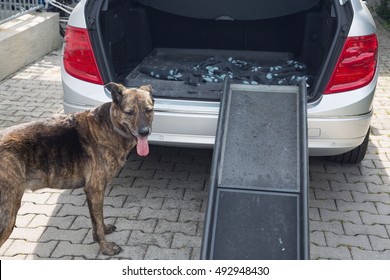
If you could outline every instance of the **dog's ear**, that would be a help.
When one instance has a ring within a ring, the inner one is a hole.
[[[144,85],[140,87],[140,89],[145,91],[149,92],[150,96],[150,97],[152,100],[152,101],[154,105],[154,100],[152,95],[153,93],[153,89],[151,85]]]
[[[119,105],[121,102],[123,95],[123,89],[124,87],[122,85],[111,82],[106,85],[105,85],[104,89],[110,93],[112,100],[114,104]]]

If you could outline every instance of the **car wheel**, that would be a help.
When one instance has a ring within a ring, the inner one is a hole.
[[[346,163],[350,163],[354,164],[358,163],[364,159],[367,149],[369,140],[370,130],[371,129],[369,129],[363,142],[363,143],[354,149],[350,151],[340,155],[332,156],[330,158],[331,161],[335,162]]]

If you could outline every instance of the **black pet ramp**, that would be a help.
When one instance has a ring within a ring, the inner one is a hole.
[[[306,86],[303,82],[300,86],[275,86],[229,85],[226,80],[223,91],[214,150],[210,182],[210,187],[201,255],[201,259],[309,259],[308,214],[308,157],[306,103]]]

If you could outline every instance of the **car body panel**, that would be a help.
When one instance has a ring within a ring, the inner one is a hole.
[[[347,36],[361,36],[373,34],[376,32],[376,26],[373,17],[372,17],[370,12],[367,7],[365,1],[357,0],[350,0],[351,3],[353,8],[354,14],[352,24],[349,31],[349,35]]]

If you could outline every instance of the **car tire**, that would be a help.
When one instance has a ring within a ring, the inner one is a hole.
[[[332,156],[331,155],[330,160],[334,162],[345,163],[355,164],[358,163],[363,160],[366,154],[368,146],[369,141],[370,129],[369,129],[363,142],[363,143],[354,149],[348,152],[338,155]]]

